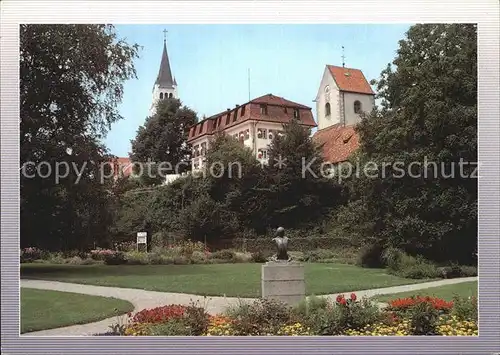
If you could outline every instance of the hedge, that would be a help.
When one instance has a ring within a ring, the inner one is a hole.
[[[299,251],[303,252],[320,249],[340,249],[348,247],[356,247],[349,239],[344,238],[322,237],[297,237],[293,238],[290,238],[289,245],[289,251]],[[221,240],[216,246],[224,249],[233,248],[239,250],[244,250],[250,252],[274,252],[276,248],[273,238],[266,238],[261,237],[257,238],[237,238],[230,240]]]

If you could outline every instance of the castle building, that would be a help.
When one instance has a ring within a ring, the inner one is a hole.
[[[267,94],[240,105],[236,105],[233,109],[228,109],[205,119],[192,126],[189,131],[188,142],[192,147],[192,170],[195,171],[202,168],[207,150],[209,147],[211,138],[218,132],[223,132],[235,138],[243,145],[250,148],[260,162],[267,163],[268,159],[268,147],[274,137],[283,133],[283,124],[289,123],[292,119],[296,119],[302,125],[307,128],[315,128],[316,124],[310,107],[300,104],[272,94]]]
[[[330,65],[326,65],[315,100],[318,128],[313,137],[314,141],[323,146],[323,154],[325,161],[332,163],[339,163],[345,161],[359,147],[359,138],[354,128],[360,121],[362,112],[370,113],[375,106],[375,94],[361,70]]]

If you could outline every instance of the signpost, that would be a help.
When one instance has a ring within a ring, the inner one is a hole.
[[[137,232],[137,242],[136,240],[137,246],[137,251],[139,251],[139,244],[144,244],[146,247],[146,252],[147,250],[147,232]]]

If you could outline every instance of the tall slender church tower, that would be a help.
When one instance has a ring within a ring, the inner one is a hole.
[[[155,106],[158,100],[169,98],[178,98],[177,91],[177,83],[175,79],[172,74],[169,61],[166,44],[166,29],[163,34],[165,34],[164,41],[163,51],[159,70],[156,81],[155,81],[152,92],[152,102],[150,110],[150,115],[154,115]]]

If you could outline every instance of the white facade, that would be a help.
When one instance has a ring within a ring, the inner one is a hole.
[[[283,126],[281,123],[265,122],[254,120],[250,120],[224,130],[224,133],[242,142],[244,146],[250,148],[255,155],[256,159],[263,164],[267,164],[268,160],[268,147],[275,135],[279,134],[283,134]],[[192,166],[193,171],[201,169],[203,166],[205,156],[210,143],[211,135],[206,135],[190,142],[193,149]]]
[[[177,86],[166,87],[162,87],[158,84],[155,84],[153,89],[152,98],[152,103],[150,109],[150,115],[153,115],[158,100],[169,98],[178,98],[177,87]]]
[[[360,122],[360,112],[371,112],[375,104],[374,96],[370,94],[357,93],[340,90],[333,76],[326,66],[323,75],[316,98],[316,112],[317,116],[318,130],[326,128],[336,124],[341,124],[345,126],[355,124]]]

